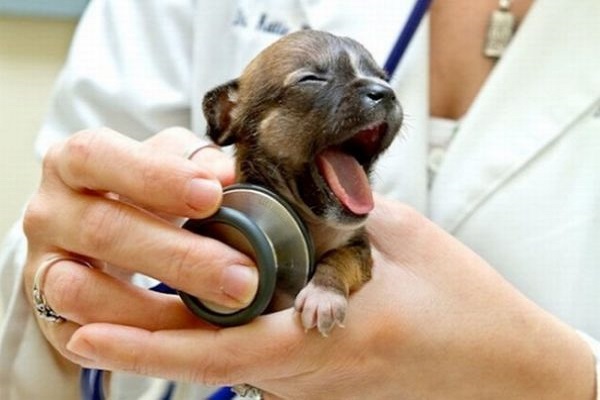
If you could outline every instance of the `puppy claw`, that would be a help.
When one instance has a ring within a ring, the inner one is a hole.
[[[300,313],[301,321],[306,331],[316,327],[322,335],[326,337],[336,326],[344,327],[343,323],[345,319],[345,315],[347,306],[347,298],[340,292],[330,289],[325,288],[309,283],[298,295],[295,302],[295,310]]]

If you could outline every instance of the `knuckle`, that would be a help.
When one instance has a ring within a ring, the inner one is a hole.
[[[86,170],[90,156],[100,148],[99,144],[109,135],[115,133],[108,128],[103,128],[93,129],[85,129],[77,132],[64,141],[59,155],[61,159],[62,172],[72,179],[84,175]]]
[[[41,230],[48,225],[48,222],[51,218],[51,209],[48,207],[46,202],[42,201],[38,195],[35,195],[29,202],[26,207],[23,219],[22,225],[25,236],[29,239],[39,236]]]
[[[65,169],[73,175],[77,175],[83,171],[87,161],[94,148],[94,144],[98,139],[99,132],[91,129],[86,129],[78,132],[74,134],[65,141],[62,151],[65,163]]]
[[[99,201],[88,205],[83,211],[79,219],[79,236],[82,246],[86,249],[92,249],[96,252],[102,253],[113,246],[116,242],[116,231],[118,226],[122,226],[125,218],[125,212],[110,201]]]
[[[59,158],[59,154],[61,153],[62,144],[53,144],[47,151],[44,156],[42,160],[42,173],[44,177],[48,176],[55,173],[57,166]]]
[[[168,276],[172,277],[174,285],[178,286],[196,281],[194,278],[194,266],[198,266],[198,261],[196,255],[196,251],[197,243],[191,240],[182,240],[175,243],[166,250],[167,265],[169,266]]]

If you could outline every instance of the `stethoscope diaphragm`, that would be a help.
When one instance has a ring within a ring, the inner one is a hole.
[[[183,228],[197,234],[217,239],[243,252],[253,258],[258,269],[259,281],[256,295],[248,306],[237,310],[229,310],[210,303],[184,292],[178,292],[186,306],[195,314],[208,322],[221,326],[230,326],[241,325],[266,312],[272,312],[291,307],[296,296],[312,276],[314,264],[314,252],[311,238],[305,225],[290,205],[278,195],[262,187],[248,184],[237,184],[225,188],[221,208],[212,216],[205,219],[190,219],[183,224]]]

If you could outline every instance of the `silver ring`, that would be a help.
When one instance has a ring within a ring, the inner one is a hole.
[[[263,400],[263,394],[262,390],[258,388],[248,384],[239,384],[233,386],[232,389],[235,394],[248,400]]]
[[[72,261],[86,266],[92,269],[92,265],[86,261],[72,257],[60,256],[56,256],[45,261],[38,269],[34,277],[32,294],[33,302],[37,315],[44,320],[54,323],[60,323],[65,321],[65,318],[55,312],[48,303],[45,295],[42,289],[42,286],[47,272],[50,267],[61,261]]]
[[[190,160],[198,153],[202,150],[206,148],[212,148],[216,149],[220,151],[221,150],[219,146],[213,143],[206,143],[208,144],[197,145],[193,147],[190,148],[184,152],[184,158]]]

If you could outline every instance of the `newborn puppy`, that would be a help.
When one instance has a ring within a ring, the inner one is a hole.
[[[370,279],[372,262],[369,242],[364,226],[368,214],[374,205],[368,177],[375,160],[389,146],[401,126],[402,110],[386,79],[386,75],[363,46],[353,40],[318,31],[305,30],[285,36],[261,52],[246,68],[240,78],[221,85],[206,94],[203,104],[209,135],[216,144],[223,146],[236,144],[237,181],[261,185],[281,195],[293,206],[307,225],[315,245],[317,265],[311,281],[297,296],[295,306],[306,329],[317,327],[324,336],[336,325],[343,324],[349,294]]]

